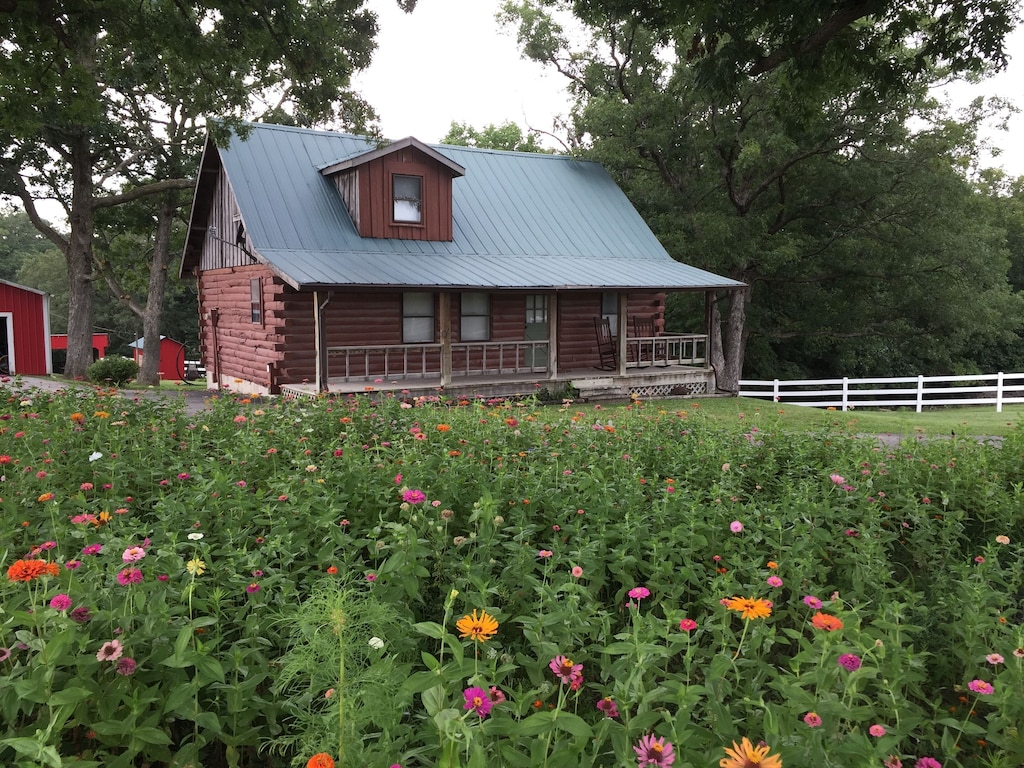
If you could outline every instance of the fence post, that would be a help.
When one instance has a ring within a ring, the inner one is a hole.
[[[773,402],[780,402],[780,383],[778,379],[774,379],[773,386]]]
[[[843,377],[842,400],[842,411],[848,411],[848,397],[849,393],[848,386],[848,377]]]
[[[1002,413],[1004,390],[1003,392],[1004,382],[1004,374],[1001,370],[997,375],[996,407],[998,413]]]
[[[917,399],[916,404],[916,412],[920,413],[923,409],[924,385],[924,375],[918,375]]]

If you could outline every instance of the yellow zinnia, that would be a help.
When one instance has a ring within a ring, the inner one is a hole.
[[[769,755],[770,747],[767,745],[755,747],[747,737],[743,737],[741,745],[733,742],[732,748],[726,747],[725,750],[727,757],[721,759],[719,764],[720,768],[782,768],[782,758],[777,755]]]
[[[201,558],[193,558],[186,563],[186,571],[193,576],[200,576],[206,571],[206,563]]]
[[[495,619],[484,611],[481,611],[479,618],[475,609],[471,615],[467,615],[456,622],[456,626],[460,633],[460,638],[468,638],[481,643],[488,641],[496,634],[499,624]]]
[[[771,615],[772,604],[768,600],[756,598],[734,597],[726,600],[725,604],[728,609],[739,612],[742,618],[747,620],[754,619],[766,618]]]

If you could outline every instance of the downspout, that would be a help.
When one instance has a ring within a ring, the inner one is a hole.
[[[213,308],[209,313],[211,328],[211,336],[213,364],[212,368],[213,372],[213,380],[218,390],[221,389],[220,358],[220,353],[218,335],[219,309]]]

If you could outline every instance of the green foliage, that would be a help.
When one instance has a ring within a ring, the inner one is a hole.
[[[490,123],[482,129],[478,130],[467,124],[453,121],[447,134],[440,142],[444,144],[511,151],[542,153],[551,152],[538,143],[538,132],[528,129],[525,137],[521,128],[515,123],[505,122],[498,126]]]
[[[345,757],[345,765],[542,766],[618,766],[635,763],[634,745],[646,734],[671,741],[678,765],[714,765],[741,736],[764,741],[791,766],[879,765],[886,756],[935,756],[944,766],[1019,765],[1024,757],[1018,726],[1024,716],[1024,633],[1017,598],[1024,586],[1021,541],[1024,433],[1013,431],[999,450],[966,440],[906,443],[889,452],[841,427],[786,431],[781,422],[740,412],[727,429],[701,417],[701,407],[662,411],[661,404],[582,410],[518,403],[413,405],[392,397],[308,401],[214,396],[207,410],[189,417],[169,401],[127,400],[104,389],[54,393],[0,389],[1,416],[19,430],[0,458],[5,469],[0,550],[8,577],[0,585],[0,763],[9,764],[170,768],[186,764],[271,768],[304,765],[314,750]],[[738,596],[772,600],[771,616],[746,621],[720,602]],[[476,643],[458,622],[476,610],[496,618],[496,632]],[[58,563],[57,574],[19,581],[17,560]],[[583,667],[578,687],[554,675],[549,664],[560,655]],[[844,626],[832,633],[815,628],[807,595]],[[493,706],[483,718],[465,698],[480,687]],[[974,679],[993,685],[991,695],[971,692]],[[856,670],[838,664],[843,653],[860,657]],[[616,704],[615,718],[596,708],[608,697]],[[804,719],[811,711],[823,722],[812,729]]]
[[[112,355],[103,358],[90,365],[87,370],[87,379],[94,383],[121,386],[127,383],[136,377],[140,368],[133,359]]]

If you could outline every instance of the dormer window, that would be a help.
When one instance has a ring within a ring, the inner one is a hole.
[[[393,220],[397,223],[411,223],[418,224],[422,223],[423,196],[422,198],[423,182],[422,176],[401,175],[395,173],[392,177],[393,197]]]

